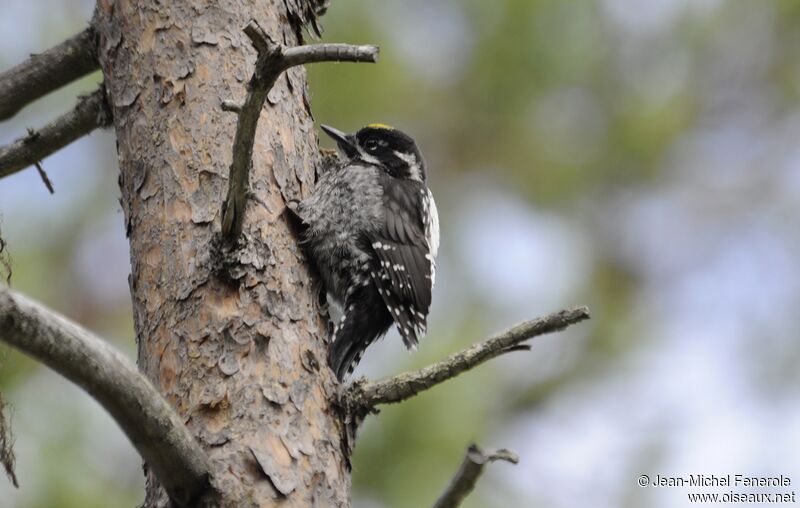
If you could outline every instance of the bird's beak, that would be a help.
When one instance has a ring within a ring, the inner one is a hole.
[[[321,129],[335,141],[339,147],[346,155],[351,157],[357,155],[357,150],[354,141],[353,136],[347,134],[327,125],[320,125]]]

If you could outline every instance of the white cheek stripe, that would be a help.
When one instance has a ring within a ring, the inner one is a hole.
[[[394,154],[409,165],[410,179],[422,182],[422,176],[420,164],[416,156],[412,154],[405,153],[397,151],[393,151]]]
[[[363,161],[376,165],[380,165],[380,161],[375,157],[367,153],[359,146],[357,146],[357,148]]]

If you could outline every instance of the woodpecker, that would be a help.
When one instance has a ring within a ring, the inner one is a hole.
[[[320,274],[329,295],[344,311],[334,329],[328,353],[328,362],[340,381],[353,371],[368,346],[384,335],[394,322],[407,349],[417,349],[419,338],[425,334],[435,276],[435,259],[439,244],[439,226],[437,209],[431,192],[426,184],[426,164],[414,140],[406,134],[385,124],[370,124],[353,134],[347,134],[328,126],[321,126],[322,130],[337,142],[340,153],[339,162],[320,176],[312,195],[295,206],[293,211],[304,224],[302,239],[305,250]]]

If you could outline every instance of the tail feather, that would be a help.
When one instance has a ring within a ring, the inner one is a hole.
[[[351,374],[360,361],[366,349],[369,345],[357,340],[350,340],[350,338],[341,336],[335,339],[331,347],[329,355],[329,362],[339,381],[343,381],[345,377]]]
[[[354,370],[368,346],[386,333],[393,321],[381,298],[376,293],[375,286],[363,286],[353,293],[344,306],[345,312],[341,321],[334,332],[328,355],[328,361],[340,382]]]

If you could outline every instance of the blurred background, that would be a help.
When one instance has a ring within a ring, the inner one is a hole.
[[[637,476],[707,474],[784,475],[800,485],[800,344],[797,321],[800,308],[800,1],[650,0],[557,1],[511,0],[334,0],[323,22],[327,41],[379,44],[382,50],[380,65],[315,65],[309,72],[315,119],[349,131],[376,120],[394,125],[416,136],[426,158],[442,222],[442,246],[429,335],[416,355],[406,354],[395,332],[369,351],[358,372],[374,378],[425,365],[517,322],[568,306],[589,304],[593,319],[559,334],[535,339],[531,352],[508,355],[367,420],[354,459],[354,507],[428,507],[456,471],[467,443],[514,449],[521,457],[520,465],[493,464],[466,505],[472,507],[668,507],[688,505],[685,493],[705,490],[638,488]],[[128,285],[129,259],[119,204],[113,134],[96,132],[43,161],[57,192],[51,197],[33,169],[0,180],[0,230],[8,242],[14,269],[12,286],[75,319],[135,357]],[[111,419],[85,394],[23,356],[0,346],[0,388],[12,404],[20,490],[0,478],[0,507],[95,507],[136,505],[143,497],[140,459]],[[83,29],[94,0],[4,0],[0,26],[0,69],[5,69]],[[29,106],[11,121],[0,123],[2,145],[72,107],[76,93],[91,90],[101,77],[96,74]]]

